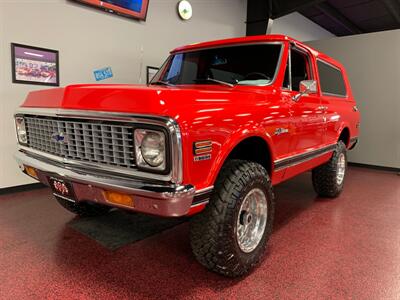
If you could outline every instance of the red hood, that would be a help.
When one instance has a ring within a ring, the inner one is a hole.
[[[189,113],[203,109],[212,109],[216,110],[219,107],[225,107],[237,104],[243,106],[249,105],[254,105],[254,101],[265,99],[257,91],[255,87],[236,87],[232,88],[223,86],[209,85],[204,85],[172,87],[136,85],[72,85],[64,88],[60,88],[30,92],[22,107],[38,107],[104,111],[121,112],[167,116],[175,118],[179,115],[183,118],[185,113]]]

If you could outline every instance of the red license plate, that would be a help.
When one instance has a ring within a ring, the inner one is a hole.
[[[59,179],[51,177],[48,179],[50,186],[53,191],[54,194],[70,200],[75,201],[75,195],[74,193],[72,184],[64,180]]]

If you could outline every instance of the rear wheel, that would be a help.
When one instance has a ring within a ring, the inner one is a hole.
[[[55,196],[57,201],[59,202],[59,204],[69,211],[77,215],[82,216],[93,216],[102,215],[108,213],[111,209],[111,207],[94,203],[86,202],[75,202],[69,201],[60,197]]]
[[[215,185],[215,191],[209,204],[203,212],[193,218],[191,224],[191,245],[195,256],[202,265],[213,271],[226,276],[233,277],[245,275],[257,265],[265,254],[266,245],[272,230],[274,211],[274,201],[271,183],[267,172],[261,165],[251,162],[236,160],[231,160],[225,165]]]
[[[326,197],[333,198],[338,196],[342,192],[347,168],[347,150],[345,144],[341,141],[339,141],[331,159],[325,164],[313,169],[312,174],[313,187],[317,194],[322,197]]]

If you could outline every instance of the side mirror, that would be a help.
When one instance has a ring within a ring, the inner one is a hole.
[[[299,86],[300,92],[294,96],[292,98],[293,101],[298,102],[302,96],[315,93],[317,92],[317,84],[316,80],[304,80],[300,82]]]

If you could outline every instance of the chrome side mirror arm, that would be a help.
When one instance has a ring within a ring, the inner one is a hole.
[[[309,90],[305,90],[305,91],[299,93],[293,96],[292,99],[294,102],[298,102],[302,96],[307,95],[308,95]]]

